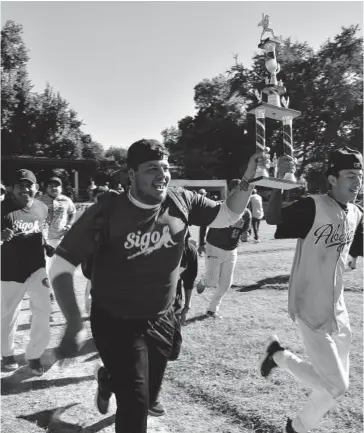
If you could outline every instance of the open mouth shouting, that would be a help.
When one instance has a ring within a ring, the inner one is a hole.
[[[167,187],[168,183],[165,179],[164,181],[159,181],[153,182],[153,187],[160,193],[161,193],[165,192]]]

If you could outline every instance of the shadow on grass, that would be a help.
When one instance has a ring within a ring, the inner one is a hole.
[[[33,391],[43,389],[57,387],[61,387],[74,384],[78,384],[81,382],[94,380],[95,379],[94,375],[83,376],[77,377],[70,377],[59,379],[45,380],[47,379],[41,380],[43,379],[32,381],[26,382],[16,381],[13,379],[14,375],[3,378],[1,380],[1,395],[12,395],[21,394],[29,391]],[[23,380],[25,380],[23,375]]]
[[[238,407],[220,395],[219,396],[211,394],[207,392],[199,386],[194,385],[190,383],[183,383],[177,380],[172,379],[172,381],[177,388],[183,389],[194,402],[196,404],[201,404],[216,412],[222,413],[225,416],[230,418],[233,423],[237,423],[242,427],[250,428],[256,433],[281,433],[282,429],[268,423],[259,416],[251,412],[245,414],[243,408]]]
[[[290,275],[278,275],[280,276],[270,277],[266,278],[259,281],[254,284],[246,285],[243,284],[239,285],[232,284],[232,288],[237,289],[238,292],[247,292],[255,290],[264,288],[265,289],[269,289],[282,290],[286,289],[289,281]]]
[[[186,326],[192,323],[205,320],[211,317],[206,314],[202,314],[198,316],[196,316],[186,320]]]
[[[59,418],[63,412],[79,404],[80,403],[73,403],[66,406],[39,412],[29,415],[18,416],[17,418],[19,418],[35,424],[41,428],[46,429],[47,433],[58,433],[62,432],[73,433],[85,433],[83,432],[92,433],[97,433],[110,426],[115,423],[115,415],[110,416],[99,421],[91,425],[86,427],[76,424],[63,421]]]

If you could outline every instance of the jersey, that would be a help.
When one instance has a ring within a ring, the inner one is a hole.
[[[321,196],[311,196],[315,206],[315,216],[311,227],[305,238],[298,238],[289,285],[289,293],[288,308],[290,316],[294,319],[298,317],[311,328],[330,333],[338,328],[337,319],[342,317],[346,320],[346,309],[343,300],[343,275],[348,254],[362,217],[362,213],[357,206],[349,203],[346,211],[334,199],[327,195]]]
[[[3,202],[1,207],[2,219],[2,230],[6,228],[13,230],[15,236],[9,241],[3,243],[1,247],[1,281],[12,281],[22,283],[26,281],[34,272],[41,268],[45,267],[45,256],[43,244],[43,234],[42,232],[45,228],[48,210],[46,206],[35,198],[30,208],[19,208],[19,206],[13,199],[11,195],[8,195]]]
[[[314,222],[316,214],[316,208],[314,198],[311,196],[300,199],[291,203],[282,209],[281,214],[281,223],[277,225],[277,229],[275,233],[275,239],[300,238],[304,239],[310,231]],[[363,218],[362,218],[357,228],[349,253],[352,257],[363,256]],[[337,203],[343,210],[346,214],[348,211],[348,206],[342,204],[338,202]],[[363,214],[363,210],[360,206],[356,205],[359,209]]]
[[[158,207],[151,209],[140,208],[131,203],[126,193],[117,197],[111,214],[108,219],[108,238],[99,245],[99,250],[95,257],[91,293],[94,302],[115,317],[151,319],[164,315],[172,306],[175,298],[177,282],[179,277],[179,267],[185,243],[185,235],[189,224],[194,225],[211,224],[216,217],[220,208],[219,204],[200,195],[183,189],[183,196],[188,214],[188,223],[170,196]],[[95,246],[93,229],[95,220],[101,212],[102,206],[99,202],[88,208],[65,236],[55,253],[76,266],[93,255]]]
[[[38,198],[47,206],[49,211],[47,221],[48,228],[48,232],[47,239],[52,240],[57,240],[61,239],[64,235],[64,228],[67,224],[68,219],[69,215],[72,215],[76,213],[76,208],[73,202],[70,198],[66,196],[61,194],[56,199],[47,194],[42,195]]]
[[[237,248],[241,234],[248,230],[250,224],[251,218],[251,212],[247,209],[245,209],[242,216],[238,222],[231,226],[224,228],[209,228],[206,239],[208,243],[218,248],[228,251],[234,250]],[[203,228],[201,229],[200,237],[204,237]],[[200,240],[200,245],[204,243]]]

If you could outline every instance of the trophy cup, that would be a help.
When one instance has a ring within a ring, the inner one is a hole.
[[[292,121],[302,113],[288,108],[289,104],[289,98],[285,99],[283,95],[287,92],[281,80],[277,81],[277,75],[280,71],[280,67],[276,57],[276,46],[280,46],[281,40],[276,37],[273,30],[270,26],[269,16],[263,14],[262,19],[258,26],[262,26],[263,30],[261,36],[261,43],[257,46],[265,51],[265,66],[270,75],[265,80],[265,86],[261,93],[255,90],[255,94],[258,100],[258,106],[248,112],[255,114],[256,136],[256,144],[257,150],[261,149],[265,153],[269,152],[269,148],[265,144],[265,118],[270,118],[282,122],[283,128],[283,139],[284,153],[293,157]],[[287,190],[299,187],[296,180],[294,173],[286,173],[283,179],[270,176],[266,167],[260,167],[258,163],[258,167],[255,176],[250,182],[252,184],[272,188]],[[267,95],[267,102],[263,102],[263,94]],[[264,40],[263,35],[268,33],[272,34]]]

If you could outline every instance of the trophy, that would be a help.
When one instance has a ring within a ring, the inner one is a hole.
[[[290,99],[283,96],[286,92],[282,80],[277,81],[277,75],[280,71],[280,67],[276,57],[276,46],[280,46],[281,40],[276,37],[273,30],[270,26],[269,16],[263,14],[262,19],[258,26],[262,26],[263,30],[261,36],[261,43],[257,46],[265,51],[265,67],[271,76],[265,78],[265,86],[261,93],[255,90],[255,95],[258,101],[258,106],[248,112],[255,114],[256,136],[256,144],[257,150],[262,150],[265,154],[269,152],[269,148],[265,145],[265,118],[270,118],[282,122],[283,130],[283,143],[284,153],[293,157],[293,147],[292,124],[294,118],[299,116],[301,112],[288,108]],[[274,176],[270,176],[266,167],[261,167],[258,163],[258,167],[254,178],[249,182],[252,184],[272,188],[287,190],[299,187],[296,180],[294,173],[287,173],[282,180]],[[262,38],[267,32],[271,35],[264,39]],[[263,102],[263,94],[266,95],[267,102]]]

